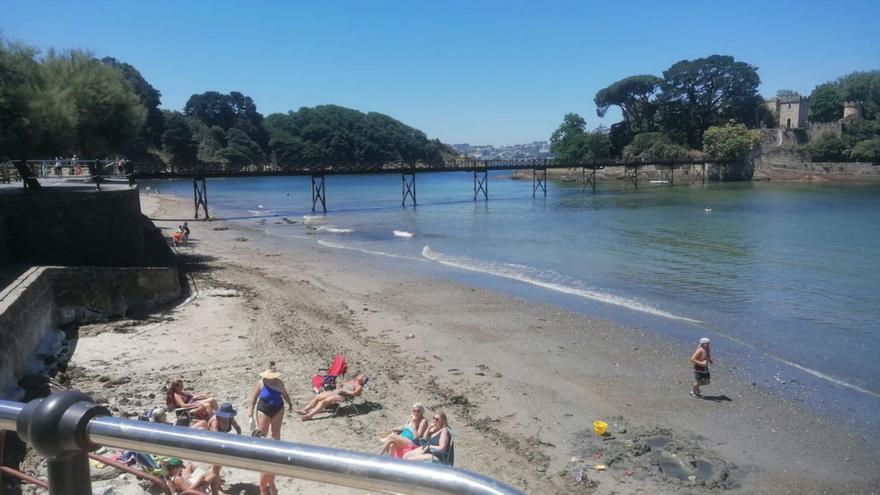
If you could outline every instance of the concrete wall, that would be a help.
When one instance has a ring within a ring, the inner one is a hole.
[[[143,218],[141,214],[137,190],[126,188],[100,191],[59,187],[27,191],[20,190],[6,191],[0,195],[0,209],[6,219],[7,261],[40,265],[143,266],[145,260]]]
[[[9,251],[8,238],[9,234],[4,215],[0,212],[0,266],[11,263],[11,256]]]
[[[5,398],[21,379],[34,351],[39,343],[54,326],[54,295],[48,279],[43,276],[44,268],[35,268],[28,271],[0,292],[0,398]]]
[[[0,292],[0,398],[9,398],[22,378],[39,344],[50,332],[65,324],[101,321],[136,313],[149,311],[174,300],[181,295],[177,268],[49,267],[38,267],[30,269]]]

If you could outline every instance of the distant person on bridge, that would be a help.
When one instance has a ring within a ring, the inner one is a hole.
[[[708,385],[710,382],[709,364],[712,364],[710,345],[710,339],[703,337],[700,341],[699,345],[692,355],[690,360],[694,368],[695,381],[690,395],[693,397],[701,397],[700,386]]]

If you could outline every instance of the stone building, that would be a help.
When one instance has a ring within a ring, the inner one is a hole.
[[[779,128],[802,128],[807,127],[809,115],[809,97],[797,96],[796,97],[776,98],[770,98],[765,102],[770,111],[777,119]]]

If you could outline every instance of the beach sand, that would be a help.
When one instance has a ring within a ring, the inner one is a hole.
[[[693,349],[667,344],[648,330],[628,327],[477,288],[390,271],[361,254],[342,253],[316,244],[304,248],[265,234],[256,220],[241,222],[192,222],[191,243],[179,252],[189,271],[193,294],[189,299],[163,313],[123,321],[83,326],[68,376],[74,386],[109,404],[117,415],[133,414],[163,402],[162,385],[181,376],[189,390],[208,393],[235,406],[246,429],[247,400],[268,360],[276,361],[295,403],[304,404],[312,396],[309,377],[340,351],[348,357],[350,374],[365,372],[373,378],[360,402],[361,414],[301,422],[295,413],[284,416],[283,439],[362,452],[378,452],[380,434],[404,422],[414,401],[424,402],[429,414],[446,410],[456,438],[456,466],[496,478],[532,494],[579,493],[875,493],[880,491],[878,439],[837,427],[833,418],[822,417],[733,378],[722,349],[714,349],[713,383],[703,391],[717,400],[690,398],[692,372],[687,361]],[[142,208],[167,234],[193,212],[190,201],[142,194]],[[279,477],[280,493],[360,493],[353,490]],[[227,493],[253,493],[257,474],[228,468],[224,472]],[[592,430],[596,418],[609,423],[608,436],[600,438]],[[117,493],[139,493],[133,485],[117,481]],[[301,218],[289,227],[302,230]]]

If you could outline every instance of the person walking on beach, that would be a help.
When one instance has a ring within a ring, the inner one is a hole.
[[[693,397],[701,397],[701,392],[699,387],[710,383],[710,374],[708,365],[712,363],[710,347],[710,339],[704,337],[699,340],[699,345],[692,355],[690,360],[694,368],[695,383],[690,394]]]
[[[250,405],[250,418],[256,413],[256,428],[272,438],[279,441],[281,434],[281,426],[284,415],[284,402],[288,402],[288,409],[293,410],[293,404],[280,377],[281,373],[276,370],[274,362],[269,362],[269,368],[260,374],[261,379],[257,384],[251,396]]]

